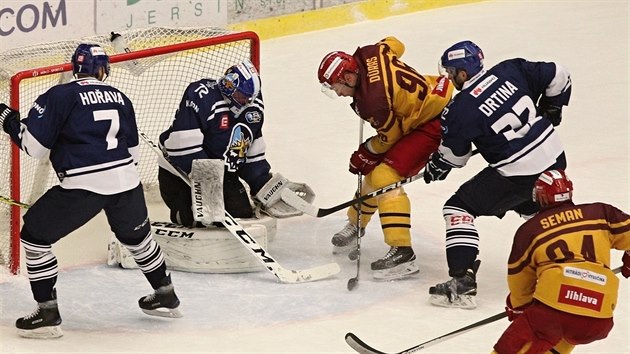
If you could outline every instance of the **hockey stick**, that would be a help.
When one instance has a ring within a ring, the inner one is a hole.
[[[320,266],[302,270],[295,270],[287,269],[278,264],[272,256],[262,247],[257,242],[226,210],[225,213],[225,219],[222,223],[231,234],[260,262],[264,265],[266,269],[279,279],[283,283],[300,283],[314,281],[326,278],[339,273],[341,269],[337,263],[331,263]],[[171,163],[166,152],[161,150],[159,146],[146,135],[142,131],[138,130],[139,135],[155,153],[163,157],[172,167],[176,169],[182,179],[191,187],[191,181],[186,173]]]
[[[424,173],[422,172],[410,177],[386,186],[354,199],[340,204],[330,208],[319,208],[307,202],[288,189],[285,189],[281,191],[282,200],[296,209],[314,217],[322,217],[344,209],[350,206],[364,201],[371,198],[379,196],[404,185],[423,178]],[[474,149],[472,152],[471,156],[478,154],[478,150]]]
[[[352,291],[358,284],[360,272],[360,265],[361,255],[360,251],[361,235],[361,225],[362,207],[362,203],[360,202],[356,206],[357,210],[356,225],[355,225],[357,233],[356,244],[357,247],[356,252],[357,257],[356,260],[357,264],[356,271],[356,276],[349,279],[347,283],[347,287],[348,291]],[[358,174],[357,187],[357,195],[361,195],[363,176],[360,170]],[[359,118],[360,123],[359,134],[359,144],[363,144],[363,136],[364,120]]]
[[[17,201],[11,198],[3,196],[0,195],[0,202],[10,205],[15,205],[20,207],[26,209],[30,208],[30,205],[22,202]]]
[[[474,329],[507,317],[507,313],[503,311],[499,313],[472,324],[435,338],[415,346],[396,353],[394,354],[407,354],[416,352],[433,345],[447,340]],[[345,340],[350,347],[360,354],[389,354],[389,353],[378,350],[370,346],[360,339],[353,333],[350,332],[345,335]],[[622,266],[612,269],[612,271],[616,274],[620,273]]]

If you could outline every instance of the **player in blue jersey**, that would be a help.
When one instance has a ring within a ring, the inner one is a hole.
[[[192,171],[193,161],[211,159],[222,161],[224,165],[223,182],[223,192],[225,209],[232,216],[238,218],[253,218],[254,212],[249,196],[241,180],[246,183],[254,200],[261,203],[264,209],[269,215],[277,217],[287,217],[301,214],[279,199],[279,189],[285,186],[305,193],[311,202],[314,195],[307,185],[290,182],[280,175],[270,173],[271,167],[265,156],[265,144],[262,131],[264,120],[264,105],[261,90],[261,81],[257,70],[248,59],[238,64],[230,67],[220,79],[205,78],[189,84],[184,93],[171,126],[159,136],[160,146],[166,151],[169,161],[158,159],[160,168],[158,174],[161,196],[170,210],[170,221],[189,227],[198,225],[193,215],[191,190],[187,183],[180,178],[176,168],[189,175]],[[275,195],[270,199],[265,196]]]
[[[132,103],[122,92],[104,82],[109,74],[109,57],[99,45],[80,44],[71,59],[76,80],[65,84],[54,86],[37,98],[27,117],[21,120],[17,111],[0,103],[0,122],[15,144],[32,157],[43,158],[50,154],[50,161],[61,183],[52,187],[30,207],[24,216],[24,224],[20,235],[33,297],[38,304],[35,312],[16,321],[19,334],[26,337],[53,338],[62,336],[55,286],[59,269],[51,245],[86,223],[103,210],[110,226],[117,239],[128,248],[155,292],[139,299],[139,306],[146,314],[169,317],[182,317],[178,310],[179,302],[166,269],[161,249],[152,238],[144,196],[137,170],[139,144],[135,113]]]
[[[439,306],[475,308],[474,297],[477,291],[476,273],[479,266],[478,255],[479,237],[473,221],[480,216],[496,216],[500,218],[511,209],[527,219],[540,209],[531,199],[531,191],[538,176],[545,170],[566,168],[565,154],[558,135],[554,129],[561,121],[562,107],[568,104],[571,92],[571,82],[569,72],[559,64],[548,62],[533,62],[518,58],[504,61],[487,70],[483,66],[484,55],[481,49],[471,41],[461,41],[448,48],[441,57],[441,67],[460,92],[442,112],[442,140],[438,150],[432,155],[424,173],[425,182],[444,180],[452,168],[462,168],[471,156],[473,144],[488,163],[487,167],[460,187],[444,204],[443,213],[446,223],[446,250],[450,280],[430,288],[431,303]]]

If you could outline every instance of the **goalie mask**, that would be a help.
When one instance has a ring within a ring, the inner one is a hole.
[[[230,67],[219,81],[219,89],[225,98],[226,98],[234,105],[239,108],[253,103],[260,91],[261,83],[259,75],[255,67],[248,59],[239,64],[231,67]]]
[[[71,61],[73,65],[73,74],[84,74],[95,77],[99,76],[101,67],[104,69],[105,79],[110,73],[109,57],[100,45],[92,44],[80,44],[77,48],[72,56]]]
[[[572,195],[573,187],[572,183],[568,178],[563,170],[550,170],[542,173],[536,181],[533,191],[533,200],[539,204],[541,208],[548,208],[556,204],[572,202]]]

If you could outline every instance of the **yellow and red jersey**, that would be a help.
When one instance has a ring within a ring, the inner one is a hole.
[[[600,318],[611,318],[617,302],[619,278],[610,270],[610,249],[630,250],[630,216],[616,208],[604,203],[597,203],[576,205],[569,203],[545,210],[526,222],[517,230],[509,259],[508,276],[511,303],[515,308],[524,305],[535,299],[549,306],[562,311],[579,315]]]
[[[442,110],[450,101],[453,91],[453,86],[445,76],[423,76],[411,67],[399,60],[405,49],[404,44],[394,37],[388,37],[375,44],[358,48],[353,55],[358,64],[359,70],[358,86],[351,106],[360,117],[370,123],[373,128],[377,130],[377,137],[370,140],[370,150],[376,153],[384,153],[402,137],[421,125],[432,119],[438,118]]]

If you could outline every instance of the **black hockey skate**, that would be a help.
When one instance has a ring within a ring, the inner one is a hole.
[[[60,326],[62,322],[58,308],[55,289],[53,291],[53,299],[42,303],[38,303],[37,307],[34,312],[26,316],[16,320],[17,334],[23,337],[44,339],[57,338],[63,336],[63,333]]]
[[[412,247],[403,247],[393,246],[384,256],[371,264],[371,268],[373,271],[373,277],[378,280],[392,280],[402,278],[419,272],[419,268],[415,263],[416,257]]]
[[[440,283],[435,286],[430,287],[429,291],[431,304],[436,306],[458,308],[469,309],[473,309],[477,306],[475,297],[477,293],[476,273],[480,265],[480,261],[476,260],[473,265],[473,269],[468,269],[463,275],[454,277],[444,283]]]
[[[171,281],[170,274],[161,281],[162,285],[152,293],[139,299],[138,303],[143,312],[149,315],[156,316],[174,318],[179,318],[183,316],[178,309],[180,302],[174,291],[174,287]]]
[[[357,227],[349,222],[343,227],[343,229],[336,233],[334,235],[330,242],[333,244],[333,254],[348,254],[348,258],[351,260],[356,260],[358,256],[358,252],[356,244],[357,236]],[[363,237],[365,233],[365,228],[359,228],[359,232],[360,237]]]

